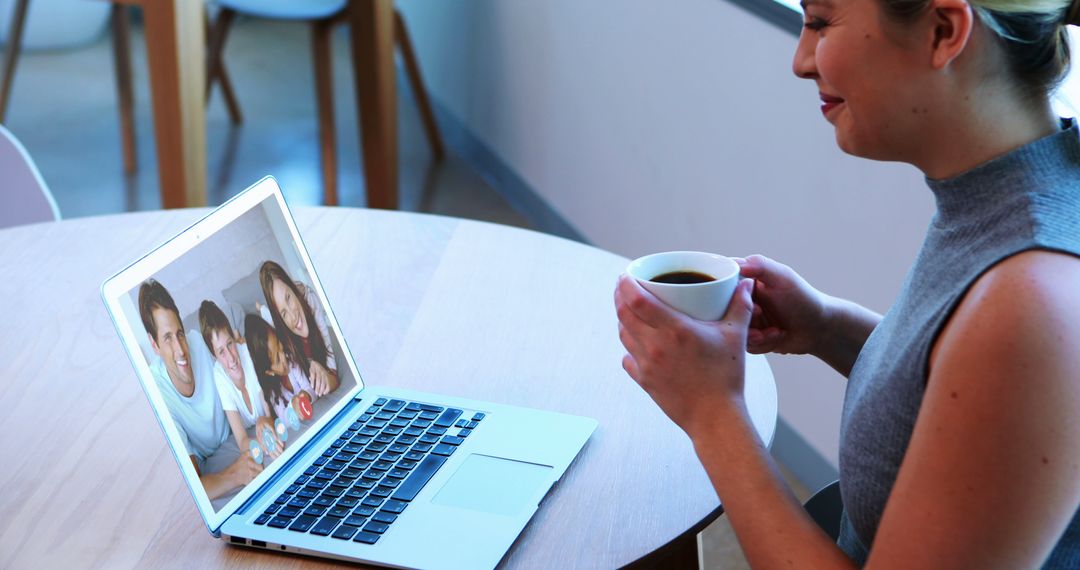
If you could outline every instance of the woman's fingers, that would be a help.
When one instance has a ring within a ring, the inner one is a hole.
[[[651,328],[660,328],[668,325],[678,318],[675,312],[645,289],[634,279],[625,274],[620,277],[617,287],[617,311],[621,320],[633,330],[634,326],[633,319],[624,318],[631,314],[642,324]]]

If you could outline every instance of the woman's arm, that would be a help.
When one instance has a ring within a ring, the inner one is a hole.
[[[1070,256],[1036,250],[1009,258],[984,275],[967,294],[936,342],[931,358],[928,385],[913,436],[882,519],[869,561],[871,567],[905,559],[909,567],[1023,568],[1041,566],[1080,506],[1080,350],[1080,298],[1075,291],[1080,279],[1080,260]]]
[[[1080,351],[1069,349],[1080,344],[1080,299],[1073,290],[1080,281],[1080,261],[1065,255],[1037,252],[1013,257],[983,277],[963,301],[940,338],[932,358],[930,380],[910,444],[872,547],[868,568],[948,567],[1007,568],[1039,566],[1080,507],[1080,418]],[[687,432],[715,488],[750,563],[755,568],[789,567],[846,568],[853,563],[816,527],[784,485],[754,429],[741,396],[744,370],[739,342],[753,309],[743,286],[738,289],[727,316],[719,323],[701,323],[669,310],[630,279],[622,279],[616,294],[621,338],[628,351],[623,366],[674,421]]]
[[[736,258],[742,276],[754,280],[753,312],[747,336],[747,351],[754,354],[776,353],[787,354],[808,354],[818,357],[846,377],[849,373],[862,347],[882,317],[876,313],[855,303],[827,295],[817,290],[790,267],[760,255],[752,255],[744,259]]]
[[[813,522],[787,488],[753,426],[743,398],[746,337],[753,310],[749,279],[738,286],[724,318],[716,323],[694,320],[667,307],[626,275],[619,282],[615,296],[621,340],[628,352],[623,361],[623,368],[690,437],[702,463],[713,484],[752,568],[854,568],[854,564]]]

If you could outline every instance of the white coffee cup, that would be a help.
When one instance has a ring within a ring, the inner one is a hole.
[[[716,254],[692,251],[671,251],[647,255],[632,261],[627,268],[627,273],[634,278],[647,290],[671,307],[696,319],[706,321],[715,321],[721,319],[726,311],[739,280],[739,267],[732,259]],[[676,272],[691,272],[703,274],[714,279],[697,283],[662,283],[651,280],[657,277]]]

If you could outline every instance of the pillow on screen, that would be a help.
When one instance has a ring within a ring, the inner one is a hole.
[[[228,313],[228,317],[240,334],[244,336],[244,319],[247,314],[259,314],[258,306],[264,305],[265,301],[259,281],[258,269],[222,291],[222,294],[228,305],[224,310]]]

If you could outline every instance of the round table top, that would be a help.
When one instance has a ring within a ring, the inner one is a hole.
[[[600,427],[502,561],[501,567],[545,568],[553,563],[590,568],[616,567],[635,561],[718,516],[720,503],[687,438],[623,372],[612,294],[627,259],[592,247],[535,232],[486,223],[411,213],[339,208],[298,208],[295,213],[302,236],[366,384],[393,386],[593,417]],[[0,489],[0,567],[183,565],[189,567],[257,564],[276,567],[335,563],[226,546],[210,537],[187,490],[100,297],[99,286],[107,278],[207,213],[202,209],[114,215],[0,230],[0,298],[7,300],[0,314]],[[762,356],[748,359],[747,399],[757,431],[770,444],[776,428],[776,391],[771,371]]]

